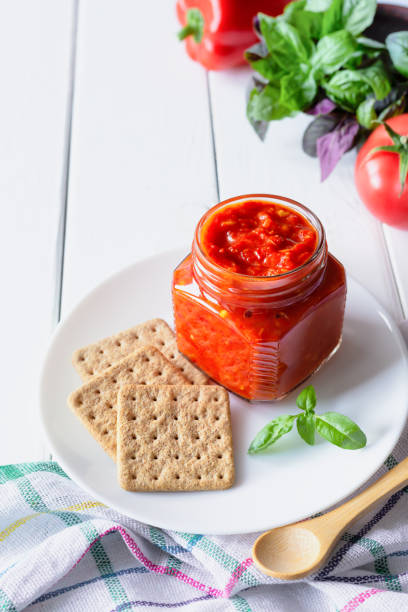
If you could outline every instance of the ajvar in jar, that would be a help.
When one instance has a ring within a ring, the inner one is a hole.
[[[173,278],[173,300],[178,349],[217,382],[239,395],[250,400],[274,400],[282,398],[316,371],[335,353],[341,342],[346,293],[345,268],[328,252],[324,229],[318,218],[308,209],[295,201],[279,196],[258,194],[235,197],[214,206],[201,218],[196,229],[191,253],[176,268]]]

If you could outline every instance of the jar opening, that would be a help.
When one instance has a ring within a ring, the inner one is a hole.
[[[288,279],[309,268],[318,259],[325,247],[325,235],[323,227],[319,219],[311,210],[299,203],[286,197],[264,194],[249,194],[228,199],[216,205],[207,211],[198,223],[195,235],[195,244],[198,250],[200,259],[205,261],[205,265],[209,267],[214,274],[227,275],[236,281],[263,283]],[[230,209],[240,210],[238,205],[247,203],[269,204],[277,206],[281,205],[285,209],[291,211],[305,220],[308,226],[312,228],[316,234],[315,248],[310,256],[299,265],[286,271],[275,274],[248,274],[225,267],[209,256],[203,243],[203,232],[221,212]]]

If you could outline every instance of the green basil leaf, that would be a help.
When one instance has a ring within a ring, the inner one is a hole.
[[[285,21],[296,28],[303,40],[314,39],[319,39],[321,32],[323,20],[323,13],[309,11],[305,10],[306,0],[297,0],[294,2],[290,2],[285,8],[282,17]]]
[[[315,53],[312,57],[312,65],[316,71],[320,70],[326,74],[330,74],[336,71],[341,67],[350,59],[357,49],[357,44],[353,36],[346,30],[340,30],[326,35],[318,42]]]
[[[287,117],[293,116],[296,112],[281,104],[280,99],[281,91],[280,84],[269,83],[260,93],[256,88],[251,92],[247,107],[247,116],[252,121],[269,121],[281,119]]]
[[[344,27],[355,36],[359,35],[363,31],[370,26],[374,19],[377,7],[377,0],[344,0],[343,5],[343,13]]]
[[[307,41],[307,45],[305,45],[296,29],[291,25],[282,19],[270,17],[260,12],[258,15],[261,33],[265,41],[267,48],[279,66],[288,72],[296,70],[299,64],[307,61],[313,50],[311,41]]]
[[[331,4],[325,12],[323,18],[321,35],[323,36],[338,30],[344,29],[343,14],[343,0],[332,0]]]
[[[299,434],[306,443],[310,445],[314,445],[315,441],[315,415],[311,413],[303,413],[298,416],[297,421],[297,429]]]
[[[365,82],[369,84],[373,91],[375,96],[379,100],[381,100],[389,94],[391,90],[391,84],[382,61],[378,60],[376,63],[358,72],[363,74],[361,75]]]
[[[376,125],[378,119],[377,114],[374,108],[376,101],[375,97],[371,97],[361,102],[357,109],[356,114],[359,124],[368,129],[372,130]]]
[[[245,51],[245,58],[254,70],[255,70],[268,81],[280,80],[287,72],[279,66],[271,55],[270,55],[266,46],[263,42],[259,42]]]
[[[317,401],[314,387],[311,384],[301,391],[296,400],[296,403],[299,408],[307,412],[313,412]]]
[[[408,30],[403,32],[395,32],[387,36],[386,41],[386,46],[388,50],[395,68],[404,76],[408,78]]]
[[[365,447],[367,441],[366,436],[356,423],[349,418],[336,412],[327,412],[321,415],[316,415],[316,428],[320,436],[337,446],[344,449],[349,449],[353,450]]]
[[[313,75],[309,73],[303,73],[299,71],[299,72],[289,74],[281,79],[281,89],[280,104],[284,107],[288,108],[292,111],[297,111],[305,109],[310,105],[317,93],[317,86]]]
[[[386,46],[385,44],[373,39],[364,36],[360,36],[356,39],[358,44],[366,48],[369,48],[379,50],[383,50],[387,47]]]
[[[327,10],[330,6],[332,0],[307,0],[306,4],[306,8],[308,11],[317,12],[323,12]]]
[[[391,89],[391,84],[389,80],[382,61],[378,60],[375,64],[364,69],[354,70],[348,69],[339,71],[330,78],[330,80],[323,83],[324,88],[329,97],[341,107],[351,112],[355,112],[360,103],[364,101],[371,91],[373,91],[377,99],[381,99],[388,95]]]
[[[262,452],[269,449],[278,439],[287,433],[290,432],[293,427],[294,422],[296,418],[296,415],[283,415],[273,420],[260,430],[251,443],[247,453],[254,454]]]

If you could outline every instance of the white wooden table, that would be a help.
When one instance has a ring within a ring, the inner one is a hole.
[[[408,317],[408,234],[381,225],[362,207],[353,184],[354,151],[348,154],[331,178],[320,185],[318,163],[303,154],[300,147],[302,127],[311,119],[304,117],[272,124],[265,144],[260,143],[245,118],[245,92],[250,73],[246,68],[208,75],[200,66],[190,61],[174,35],[178,28],[172,0],[161,0],[154,3],[131,0],[5,0],[0,3],[0,49],[2,84],[0,127],[0,195],[2,216],[0,225],[2,409],[0,432],[0,464],[48,459],[50,453],[42,440],[38,414],[37,386],[41,362],[54,327],[92,287],[125,265],[179,245],[189,249],[195,224],[206,208],[229,196],[257,192],[284,194],[305,203],[320,216],[326,228],[330,250],[344,262],[348,272],[370,290],[399,322]]]

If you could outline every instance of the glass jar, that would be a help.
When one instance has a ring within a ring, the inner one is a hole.
[[[324,229],[318,218],[306,207],[288,198],[271,195],[256,194],[235,197],[216,205],[201,218],[196,229],[191,253],[177,266],[173,276],[173,303],[178,349],[217,382],[239,395],[250,400],[274,400],[282,398],[316,371],[336,352],[341,342],[346,293],[345,271],[341,263],[328,253]],[[202,242],[203,227],[222,208],[248,201],[276,204],[302,215],[316,231],[317,237],[315,252],[306,262],[291,271],[271,276],[250,276],[225,269],[210,259],[205,253]]]

